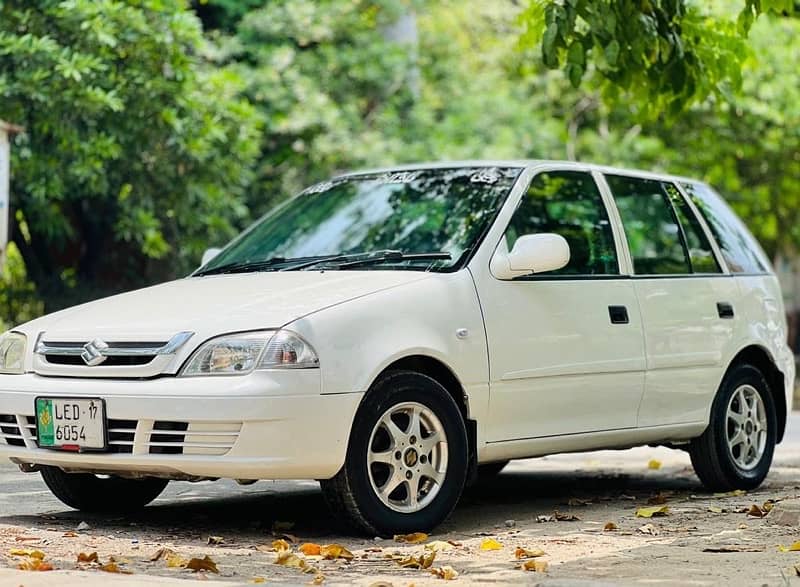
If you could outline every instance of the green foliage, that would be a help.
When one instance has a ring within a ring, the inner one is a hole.
[[[37,298],[34,285],[28,280],[23,260],[16,246],[11,242],[6,251],[0,271],[0,333],[15,324],[6,322],[5,317],[11,317],[17,322],[28,321],[41,315],[43,311],[43,305]]]
[[[748,0],[737,19],[709,10],[707,6],[682,0],[649,0],[643,3],[627,0],[531,0],[521,17],[526,29],[520,40],[524,47],[540,46],[543,63],[549,68],[563,70],[573,87],[578,88],[590,72],[594,71],[605,83],[605,90],[617,101],[621,90],[638,105],[645,118],[664,113],[672,117],[712,94],[729,96],[741,87],[741,67],[747,55],[745,36],[760,13],[780,14],[794,12],[793,0]]]
[[[129,3],[112,0],[16,1],[0,3],[0,117],[25,126],[27,132],[18,136],[12,149],[12,201],[26,225],[25,235],[16,221],[13,238],[23,255],[29,274],[49,306],[56,307],[86,297],[180,274],[194,264],[205,242],[231,236],[235,226],[248,214],[242,198],[251,178],[250,165],[257,153],[255,142],[259,119],[251,105],[237,97],[244,82],[230,69],[207,69],[197,57],[204,44],[199,23],[180,0],[146,0]],[[77,276],[78,289],[71,287],[72,276]]]

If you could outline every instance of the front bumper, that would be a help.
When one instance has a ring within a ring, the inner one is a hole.
[[[56,466],[71,470],[138,475],[146,474],[174,478],[295,479],[324,479],[334,476],[344,462],[350,430],[362,393],[322,395],[319,370],[274,371],[257,372],[246,376],[177,378],[173,377],[138,380],[50,378],[33,375],[0,375],[0,416],[6,416],[0,424],[0,456],[19,464]],[[74,453],[36,448],[33,399],[38,396],[96,397],[105,399],[111,452]]]

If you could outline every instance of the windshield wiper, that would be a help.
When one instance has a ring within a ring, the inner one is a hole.
[[[344,269],[387,262],[425,260],[452,260],[452,255],[448,252],[441,251],[435,252],[409,253],[404,253],[401,251],[388,251],[377,255],[362,259],[342,263],[335,265],[339,269]]]
[[[203,276],[228,273],[241,273],[252,272],[271,269],[275,266],[291,261],[283,257],[273,257],[265,260],[244,262],[237,262],[224,264],[217,267],[213,267],[206,270],[196,272],[192,276]]]

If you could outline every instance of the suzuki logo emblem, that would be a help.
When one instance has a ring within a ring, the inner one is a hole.
[[[104,362],[108,358],[102,353],[109,348],[108,344],[99,339],[96,339],[83,346],[84,351],[81,355],[81,357],[88,366],[96,366]]]

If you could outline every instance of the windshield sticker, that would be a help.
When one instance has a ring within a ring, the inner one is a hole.
[[[330,190],[335,184],[331,181],[324,181],[309,187],[302,193],[307,194],[316,194],[324,192]]]
[[[501,177],[496,168],[489,168],[487,169],[482,169],[476,172],[470,176],[470,181],[473,183],[482,183],[493,184],[500,180]]]
[[[392,172],[386,173],[377,178],[379,182],[390,184],[406,184],[414,182],[422,173],[418,171],[414,172],[407,171],[405,172]]]

